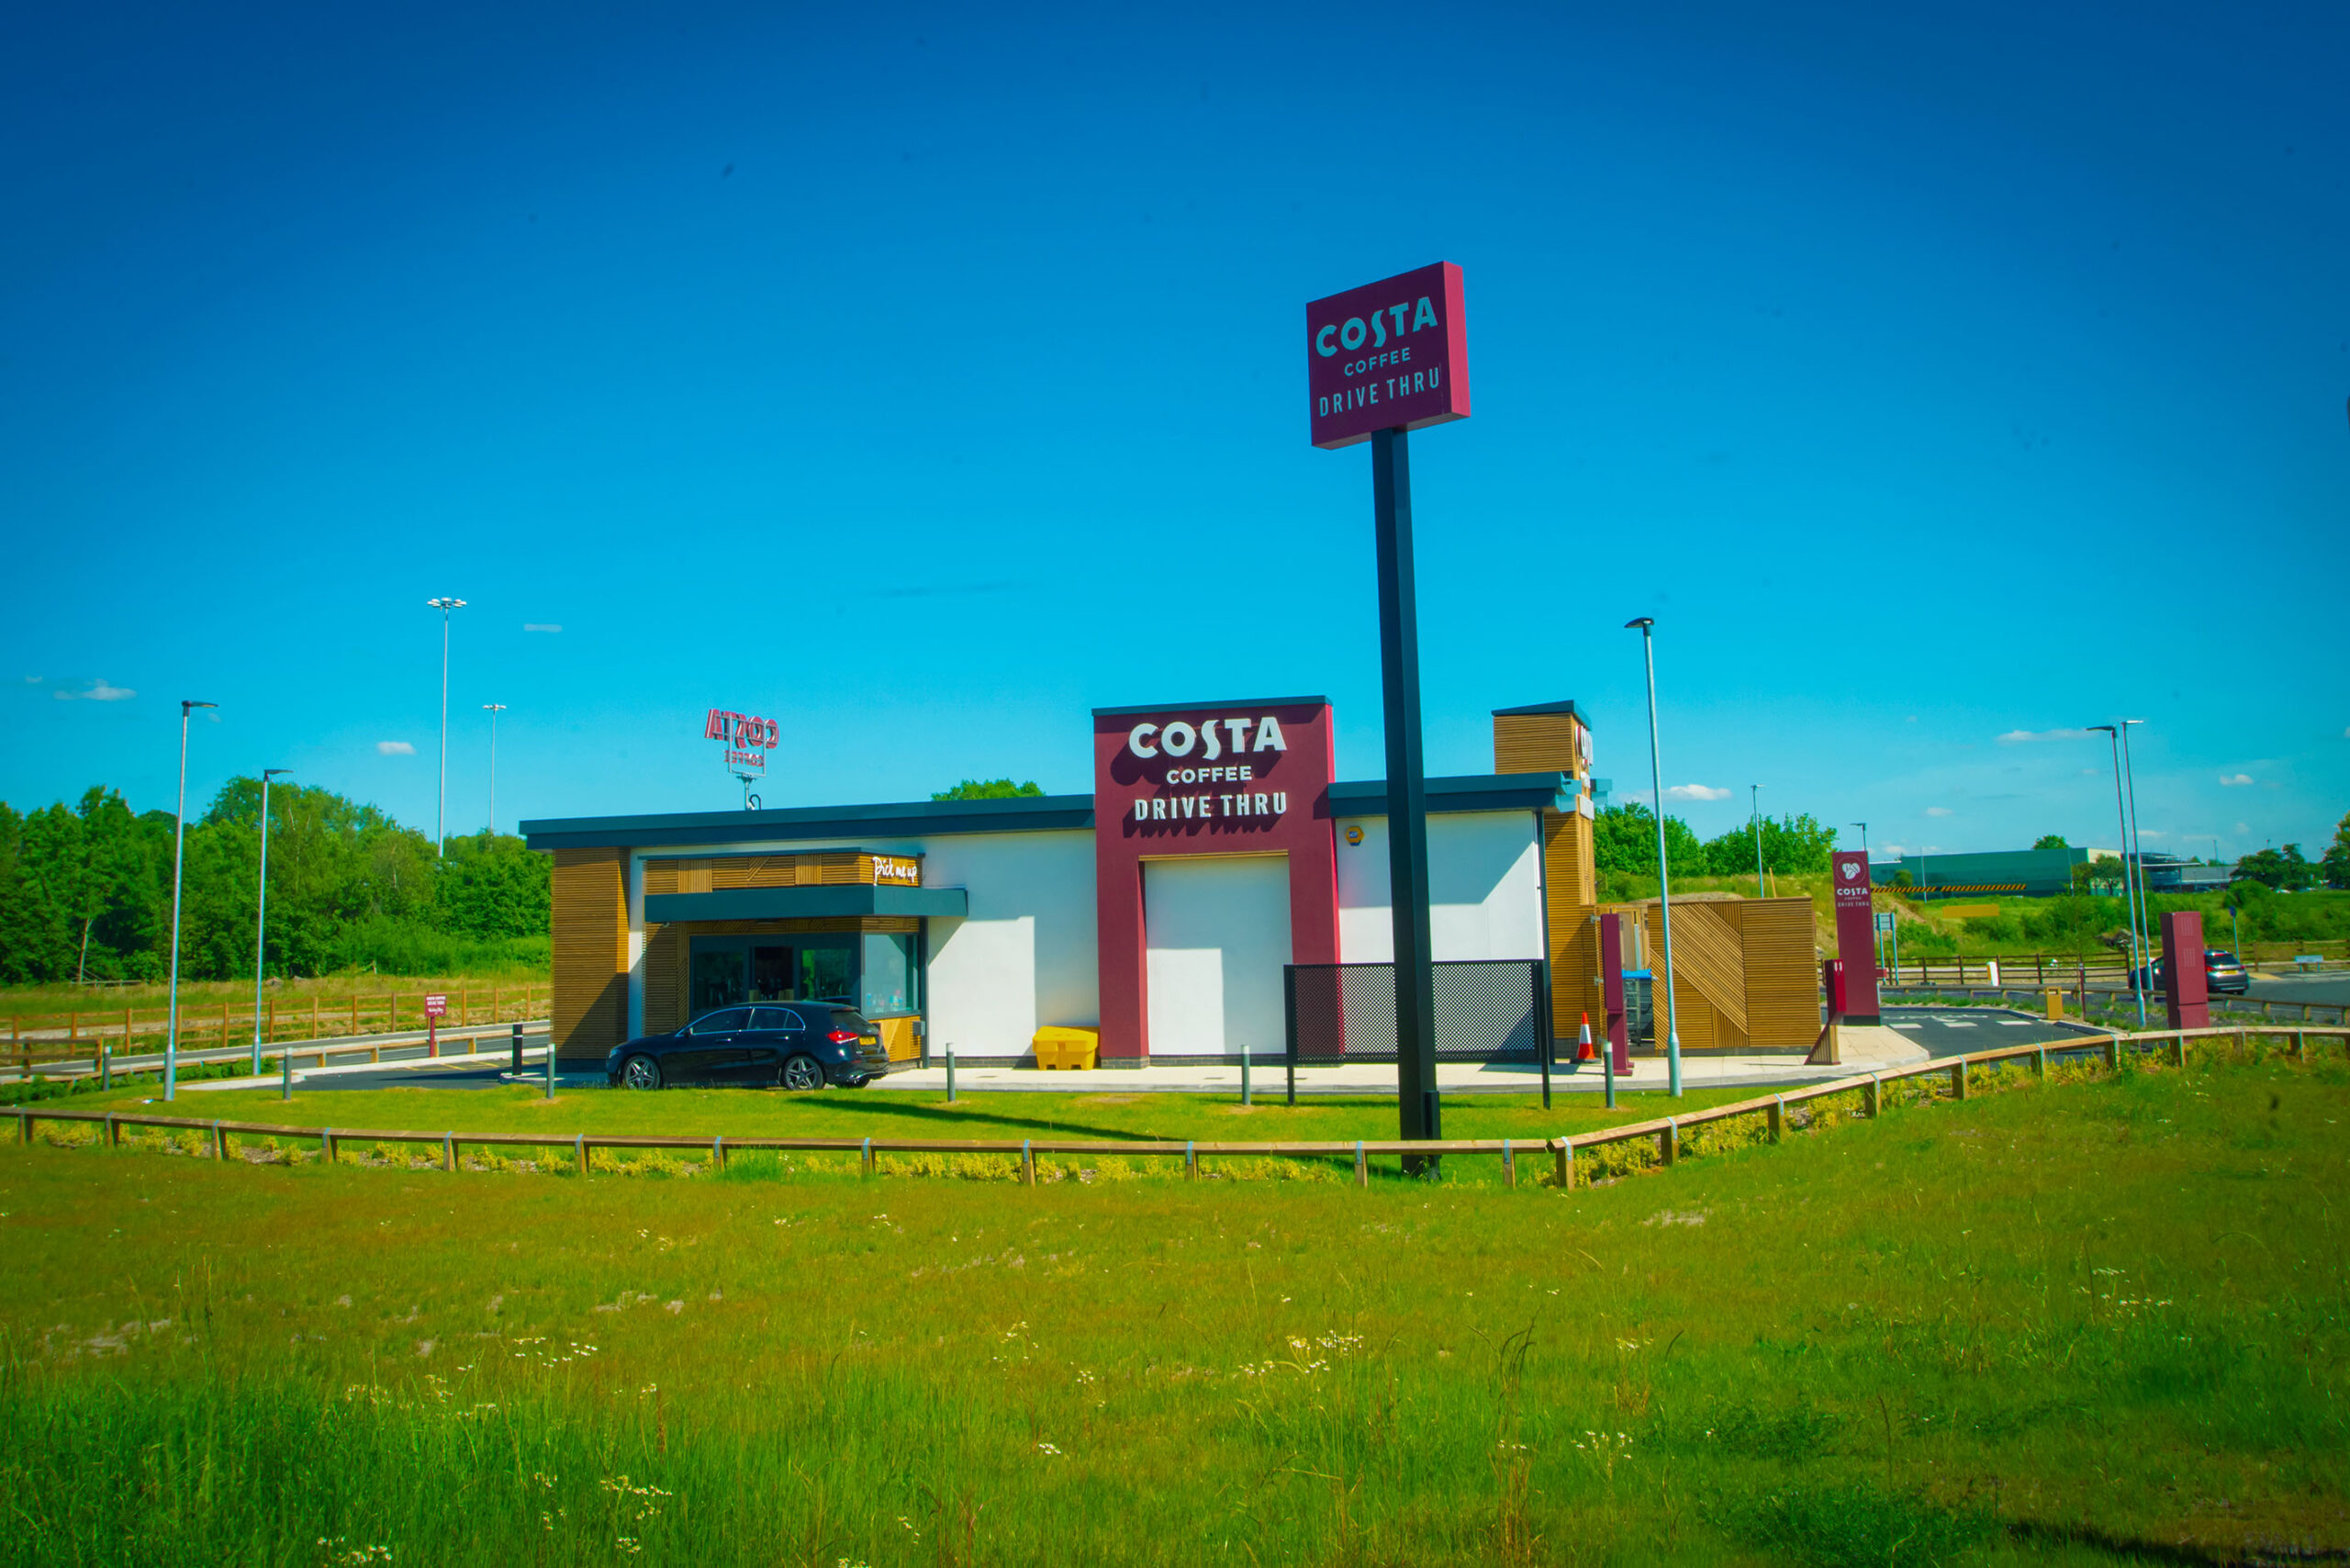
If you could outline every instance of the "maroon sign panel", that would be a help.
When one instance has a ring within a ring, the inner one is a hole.
[[[2200,913],[2180,912],[2161,916],[2165,971],[2163,983],[2166,1014],[2166,1026],[2173,1029],[2209,1027],[2210,1023],[2208,969]]]
[[[1874,957],[1873,888],[1865,852],[1845,851],[1832,855],[1833,898],[1839,949],[1842,965],[1842,997],[1840,1011],[1845,1022],[1875,1025],[1881,1017]]]
[[[1143,861],[1181,856],[1284,855],[1288,860],[1292,963],[1337,962],[1336,839],[1328,804],[1335,763],[1331,715],[1326,698],[1312,698],[1094,711],[1095,834],[1102,1058],[1132,1065],[1147,1059],[1147,938]]]
[[[1380,429],[1415,430],[1470,416],[1461,269],[1453,263],[1440,263],[1313,302],[1307,308],[1310,424],[1313,445],[1330,450],[1361,442]]]

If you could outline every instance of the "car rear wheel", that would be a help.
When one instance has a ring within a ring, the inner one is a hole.
[[[623,1088],[643,1091],[657,1090],[663,1086],[663,1076],[659,1064],[650,1056],[637,1055],[630,1057],[624,1063],[621,1072],[621,1081]]]
[[[784,1063],[781,1072],[781,1084],[784,1089],[795,1092],[821,1091],[824,1084],[824,1077],[822,1068],[812,1057],[796,1054]]]

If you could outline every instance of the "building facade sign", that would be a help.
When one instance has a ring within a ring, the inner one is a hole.
[[[1307,306],[1310,436],[1315,446],[1329,450],[1362,442],[1377,430],[1416,430],[1467,417],[1470,412],[1461,270],[1453,263],[1440,263],[1315,301]]]
[[[893,885],[920,886],[922,879],[921,860],[914,858],[875,855],[869,857],[872,881],[877,885]]]
[[[1095,848],[1102,1052],[1105,1059],[1146,1060],[1148,1054],[1144,861],[1185,856],[1280,855],[1287,857],[1292,963],[1337,962],[1337,836],[1328,801],[1336,761],[1329,703],[1314,698],[1095,711],[1094,718]]]

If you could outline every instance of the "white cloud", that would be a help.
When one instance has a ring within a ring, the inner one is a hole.
[[[2234,827],[2234,832],[2239,834],[2248,834],[2251,831],[2247,823],[2238,822]]]
[[[522,630],[527,633],[558,633],[563,631],[562,625],[555,623],[524,623]]]
[[[73,691],[61,689],[53,691],[52,695],[56,700],[83,700],[107,702],[128,700],[138,695],[134,689],[112,686],[103,677],[95,678],[87,690]]]
[[[2239,787],[2254,785],[2255,781],[2250,775],[2240,772],[2232,775],[2221,775],[2218,780],[2222,787]]]
[[[1669,800],[1685,801],[1715,801],[1729,799],[1733,793],[1729,789],[1710,787],[1700,784],[1686,784],[1666,788],[1665,794]]]
[[[1999,745],[2015,745],[2054,740],[2086,739],[2092,732],[2077,728],[2062,728],[2041,732],[2019,729],[2002,734],[1997,737]]]
[[[1952,809],[1940,806],[1926,807],[1925,814],[1930,817],[1947,817],[1953,814]]]
[[[37,675],[28,675],[23,678],[26,684],[40,684],[43,678]]]
[[[379,741],[375,745],[378,754],[384,756],[412,756],[416,754],[413,744],[403,741]]]

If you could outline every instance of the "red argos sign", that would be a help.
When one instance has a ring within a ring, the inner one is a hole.
[[[1466,364],[1462,274],[1456,264],[1441,263],[1313,302],[1307,308],[1310,427],[1313,445],[1328,450],[1359,442],[1382,429],[1416,430],[1469,416],[1470,401]]]

